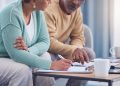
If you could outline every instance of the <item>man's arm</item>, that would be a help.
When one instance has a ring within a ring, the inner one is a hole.
[[[66,57],[70,58],[72,55],[72,54],[77,47],[78,46],[72,45],[65,44],[57,40],[56,36],[55,38],[56,30],[56,22],[55,24],[56,20],[55,17],[53,17],[55,16],[50,13],[45,12],[47,23],[49,31],[50,37],[50,46],[49,50],[51,53],[63,55],[65,57]]]
[[[75,26],[70,35],[70,39],[71,39],[70,43],[71,45],[75,45],[79,47],[79,48],[83,48],[84,42],[85,41],[84,36],[84,32],[83,23],[83,19],[81,14],[80,9],[78,9],[76,14],[75,17],[76,17],[75,20],[76,18],[75,25]]]

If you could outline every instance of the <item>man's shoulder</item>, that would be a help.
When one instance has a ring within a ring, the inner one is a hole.
[[[57,1],[59,0],[53,0],[51,4],[46,8],[45,12],[51,14],[55,14],[59,13],[59,3]]]

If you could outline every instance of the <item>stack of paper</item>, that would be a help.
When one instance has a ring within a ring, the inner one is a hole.
[[[77,66],[86,67],[93,66],[94,64],[94,62],[92,62],[86,63],[86,62],[83,64],[76,62],[72,63],[73,66]]]
[[[91,71],[88,71],[87,68],[88,66],[92,66],[93,64],[93,62],[87,63],[84,64],[84,65],[80,63],[74,62],[76,63],[71,64],[74,65],[69,68],[67,68],[69,69],[65,71],[51,70],[41,70],[41,69],[36,72],[42,72],[46,73],[51,72],[55,72],[68,73],[91,73]]]

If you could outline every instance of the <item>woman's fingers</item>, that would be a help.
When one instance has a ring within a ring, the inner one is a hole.
[[[24,41],[22,37],[18,37],[16,40],[15,44],[14,42],[14,47],[21,50],[28,50],[28,48]]]
[[[51,67],[50,69],[57,70],[66,70],[70,67],[71,63],[71,61],[66,59],[62,59],[57,61],[52,62]]]

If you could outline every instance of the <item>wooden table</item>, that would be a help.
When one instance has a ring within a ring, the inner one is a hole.
[[[57,72],[53,73],[49,73],[39,72],[34,72],[33,75],[34,75],[34,79],[33,79],[35,82],[36,76],[46,76],[60,78],[68,78],[77,79],[91,81],[96,81],[107,82],[108,84],[108,86],[113,86],[113,82],[120,81],[120,74],[109,74],[109,76],[105,77],[95,77],[94,73],[87,74],[73,73],[59,73],[61,72],[57,73],[59,72],[55,73]],[[34,85],[35,85],[35,84],[33,81]]]
[[[35,72],[34,70],[33,75],[33,80],[34,86],[35,86],[35,82],[36,76],[46,76],[60,78],[70,78],[84,80],[90,81],[94,81],[107,82],[108,84],[108,86],[113,86],[113,82],[120,81],[120,74],[109,74],[109,76],[105,77],[95,77],[94,73],[95,72],[86,74],[78,73],[62,73],[58,72],[60,73],[56,72],[52,73],[38,72],[37,71]],[[115,67],[120,67],[120,64],[119,64]]]

